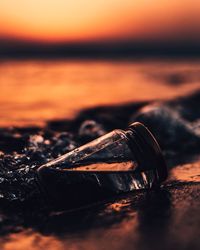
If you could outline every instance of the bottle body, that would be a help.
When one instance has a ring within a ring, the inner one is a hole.
[[[39,168],[38,173],[40,182],[44,187],[48,196],[52,196],[57,199],[66,199],[73,200],[77,199],[76,206],[86,205],[84,203],[97,201],[101,198],[124,192],[140,189],[148,189],[159,184],[164,176],[160,177],[157,165],[165,164],[157,161],[161,153],[159,147],[150,132],[142,125],[138,123],[125,130],[117,129],[58,158],[50,162]],[[144,141],[140,135],[138,138],[138,133],[143,134],[145,130]]]

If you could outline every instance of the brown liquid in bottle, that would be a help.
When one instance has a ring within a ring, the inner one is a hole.
[[[116,162],[102,162],[92,163],[85,165],[81,165],[77,167],[73,167],[73,168],[66,170],[69,171],[81,171],[94,172],[98,173],[99,172],[113,173],[120,172],[129,172],[134,171],[137,167],[137,163],[133,161],[129,160],[130,161]]]

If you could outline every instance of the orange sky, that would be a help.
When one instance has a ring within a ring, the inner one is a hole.
[[[176,38],[196,39],[200,32],[200,0],[178,0],[174,1],[166,0],[76,0],[0,0],[0,38],[7,38],[14,37],[20,39],[33,41],[56,42],[73,42],[103,40],[110,40],[151,39],[178,39]]]

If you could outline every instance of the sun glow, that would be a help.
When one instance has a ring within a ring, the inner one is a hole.
[[[163,33],[168,34],[176,25],[181,23],[185,13],[190,16],[195,16],[191,13],[196,9],[195,5],[191,5],[191,1],[187,0],[177,1],[172,2],[167,0],[157,1],[159,0],[124,0],[122,5],[122,0],[109,0],[105,1],[99,0],[78,0],[74,1],[64,0],[17,0],[1,0],[0,5],[0,37],[13,37],[17,39],[21,39],[34,41],[57,42],[67,41],[68,42],[81,41],[122,39],[151,37],[162,36]],[[196,1],[196,5],[200,6]]]

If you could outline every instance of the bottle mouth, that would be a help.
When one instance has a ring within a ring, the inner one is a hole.
[[[142,170],[147,171],[151,169],[155,168],[159,183],[163,182],[166,179],[168,175],[167,166],[165,161],[160,147],[157,141],[154,136],[149,130],[148,128],[141,123],[137,122],[135,122],[130,125],[126,131],[127,132],[126,134],[129,140],[130,144],[130,148],[137,154],[136,156],[138,161],[142,167]],[[132,132],[130,136],[130,131]]]

